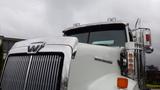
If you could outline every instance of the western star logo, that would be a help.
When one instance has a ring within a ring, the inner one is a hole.
[[[43,42],[33,42],[35,43],[31,43],[28,47],[28,53],[36,53],[40,50],[45,46],[45,43]]]

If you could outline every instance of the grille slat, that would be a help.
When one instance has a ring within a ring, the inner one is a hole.
[[[56,62],[52,61],[53,65],[52,63],[51,68],[54,70],[51,72],[51,76],[53,76],[53,75],[55,72],[55,67],[54,69],[55,63]],[[53,77],[50,77],[51,79],[50,80],[50,84],[51,84],[52,84],[54,80],[53,81]],[[49,89],[53,88],[53,85],[51,85],[49,87]],[[52,57],[55,59],[55,56]]]
[[[53,62],[55,63],[54,74],[56,74],[56,71],[57,63]],[[53,78],[53,81],[55,81],[55,75]],[[57,59],[56,55],[55,57],[55,61]],[[53,85],[53,88],[55,88],[55,85]]]
[[[60,57],[58,57],[57,60],[58,61],[57,65],[57,69],[56,73],[57,71],[56,76],[58,76],[59,67],[58,67],[60,64]],[[55,80],[57,84],[58,80],[57,82],[58,78],[55,78],[57,80]],[[55,88],[57,88],[57,85],[55,85]]]
[[[48,72],[48,74],[46,78],[45,84],[45,88],[48,90],[49,78],[48,80],[50,73],[50,69],[49,71],[50,65],[50,64],[52,61],[51,59],[50,61],[50,58],[47,54],[47,58],[50,62],[51,61],[50,63],[48,61],[47,65],[48,67],[46,71]],[[48,83],[47,84],[47,82],[48,82]]]

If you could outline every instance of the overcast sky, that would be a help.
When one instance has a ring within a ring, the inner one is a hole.
[[[62,35],[61,31],[67,27],[74,25],[72,24],[75,23],[80,23],[84,24],[86,23],[99,22],[106,21],[108,17],[115,17],[118,19],[130,22],[131,27],[132,26],[134,25],[137,18],[141,18],[142,20],[142,26],[151,28],[152,32],[153,47],[155,48],[154,54],[148,55],[148,59],[147,63],[153,64],[160,65],[160,44],[158,35],[160,34],[160,29],[159,31],[160,23],[160,0],[0,0],[0,35],[3,35],[9,37],[27,38],[31,38],[47,36],[58,36]]]

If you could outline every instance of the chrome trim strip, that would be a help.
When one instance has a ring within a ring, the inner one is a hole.
[[[68,83],[69,79],[69,74],[70,68],[70,64],[72,60],[72,57],[71,59],[73,52],[72,48],[71,48],[68,46],[70,49],[71,50],[67,50],[67,49],[68,48],[64,49],[63,50],[64,55],[65,53],[64,58],[63,66],[61,79],[60,90],[68,90],[68,85],[69,81]]]
[[[31,54],[30,59],[30,61],[29,62],[27,71],[25,81],[24,85],[24,89],[23,90],[27,89],[26,88],[27,81],[30,68],[32,59],[33,56]]]
[[[113,64],[113,62],[109,60],[102,59],[97,57],[95,57],[94,60],[99,61],[110,64]]]

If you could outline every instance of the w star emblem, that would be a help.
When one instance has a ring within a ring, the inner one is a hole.
[[[45,43],[43,42],[33,42],[35,43],[31,43],[28,47],[28,53],[36,53],[40,50],[45,46]]]

